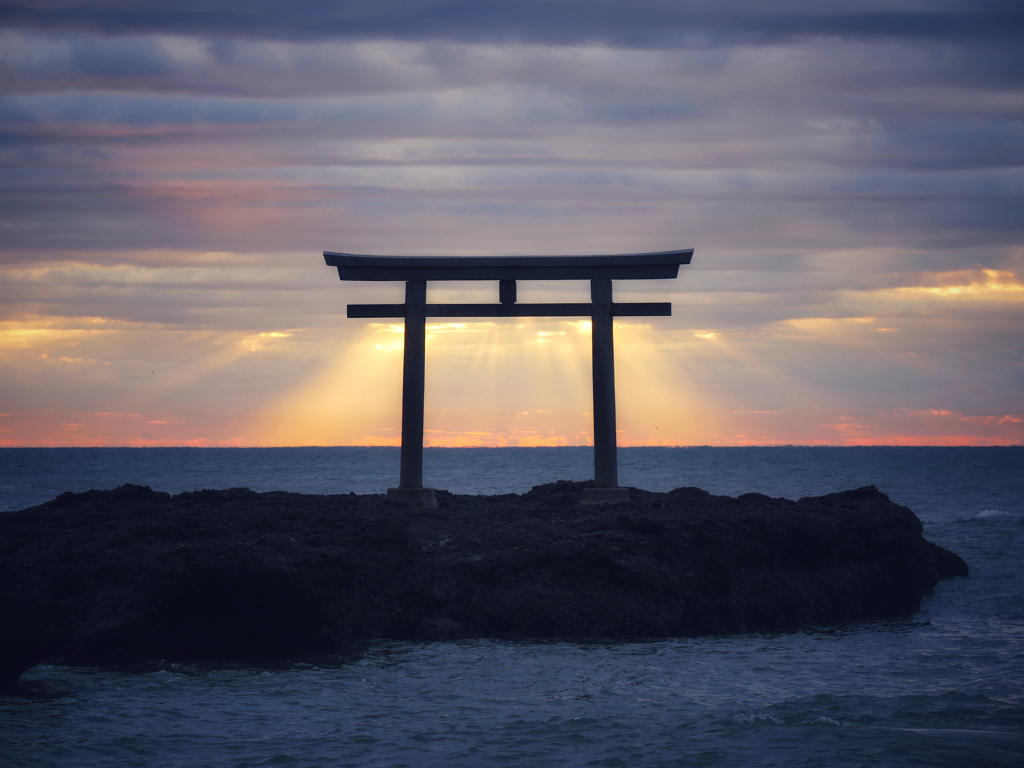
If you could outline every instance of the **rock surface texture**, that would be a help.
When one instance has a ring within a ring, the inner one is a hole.
[[[439,491],[436,511],[408,507],[380,495],[323,496],[235,489],[170,495],[139,486],[64,495],[37,508],[0,514],[0,684],[9,684],[28,668],[46,659],[78,663],[155,659],[267,659],[331,651],[366,638],[636,638],[779,631],[912,614],[941,578],[967,575],[968,567],[960,557],[923,539],[919,518],[872,487],[795,501],[748,493],[738,498],[714,496],[693,487],[658,494],[631,488],[629,503],[589,507],[577,504],[589,483],[561,482],[537,487],[524,495],[462,496]]]

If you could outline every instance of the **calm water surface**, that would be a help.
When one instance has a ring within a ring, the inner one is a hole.
[[[374,643],[337,656],[262,667],[204,667],[161,663],[125,668],[36,667],[0,703],[0,764],[15,766],[449,766],[1022,766],[1024,758],[1024,449],[830,449],[810,448],[726,449],[624,449],[620,455],[622,483],[660,491],[690,484],[733,495],[751,490],[791,498],[874,484],[922,517],[928,537],[966,557],[973,575],[943,582],[912,619],[793,634],[621,643],[520,642]],[[395,480],[398,458],[394,449],[0,449],[0,509],[21,508],[64,492],[138,482],[168,492],[231,486],[311,492],[378,492]],[[428,449],[426,479],[436,487],[469,493],[521,492],[540,482],[589,477],[590,451],[567,449]]]

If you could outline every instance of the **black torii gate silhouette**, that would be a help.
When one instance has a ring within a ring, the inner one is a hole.
[[[422,485],[425,360],[425,327],[427,318],[589,316],[592,321],[592,349],[595,488],[586,489],[582,503],[614,503],[628,500],[628,489],[618,488],[614,372],[613,317],[638,316],[671,316],[670,302],[618,303],[612,300],[612,279],[676,279],[679,266],[691,262],[693,249],[650,253],[588,256],[441,257],[403,257],[324,252],[326,264],[337,268],[341,280],[366,281],[405,281],[405,304],[350,304],[347,309],[348,318],[405,318],[400,483],[386,492],[394,499],[436,508],[435,491]],[[517,304],[516,280],[590,280],[591,303]],[[426,304],[427,281],[468,281],[496,279],[499,283],[499,304]]]

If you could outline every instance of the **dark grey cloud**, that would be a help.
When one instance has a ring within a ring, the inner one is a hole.
[[[556,10],[574,15],[581,7],[570,2],[520,6],[477,3],[461,17],[455,3],[298,4],[288,10],[257,4],[178,5],[170,16],[136,3],[56,3],[8,7],[9,29],[2,34],[4,82],[0,105],[0,219],[8,247],[25,252],[156,249],[294,252],[346,247],[340,236],[405,253],[428,243],[465,252],[530,248],[530,241],[574,243],[574,231],[595,233],[569,250],[605,250],[610,229],[653,249],[699,240],[718,249],[889,247],[942,250],[988,245],[981,263],[999,264],[1003,246],[1022,241],[1020,168],[1024,161],[1024,102],[1020,100],[1024,47],[1013,47],[1015,8],[1005,4],[913,3],[818,7],[796,1],[764,11],[761,3],[589,3],[583,26],[551,21]],[[562,47],[526,43],[605,40],[624,45],[643,28],[697,42],[733,40],[732,45],[634,49],[585,44]],[[513,44],[476,44],[503,28],[495,20],[522,13]],[[986,38],[985,23],[1003,15],[1003,32]],[[956,17],[962,34],[939,33],[946,16]],[[352,21],[333,40],[331,19]],[[929,22],[914,29],[904,16]],[[430,18],[415,35],[413,21]]]
[[[649,250],[698,243],[706,250],[819,249],[893,248],[930,250],[930,268],[937,268],[944,252],[961,251],[947,261],[949,268],[1000,264],[999,249],[1024,241],[1024,193],[1006,188],[993,179],[979,179],[973,191],[951,180],[929,179],[927,189],[910,181],[847,181],[834,177],[744,183],[741,178],[723,178],[698,189],[653,182],[639,173],[472,173],[454,188],[442,182],[439,168],[436,187],[411,186],[402,173],[390,184],[237,182],[184,184],[180,182],[91,183],[83,177],[0,185],[0,222],[10,260],[32,260],[53,251],[117,252],[130,259],[132,250],[158,249],[200,251],[307,253],[313,262],[322,249],[417,252],[446,247],[462,252],[530,250],[546,246],[570,251],[616,250],[607,244],[611,235]],[[961,250],[988,247],[983,257],[970,259]]]
[[[1022,111],[1019,102],[993,99],[983,104],[980,94],[1005,94],[1024,86],[1024,46],[991,45],[967,46],[952,43],[818,39],[771,47],[747,46],[634,50],[589,46],[565,47],[386,41],[276,41],[154,35],[105,36],[95,33],[49,33],[9,30],[0,33],[0,93],[94,93],[98,91],[280,99],[395,94],[492,87],[546,88],[591,107],[591,117],[602,121],[619,113],[629,121],[678,115],[711,104],[726,110],[776,108],[801,113],[826,107],[831,113],[848,115],[1003,114]],[[965,89],[979,92],[964,100]],[[908,98],[892,98],[902,90]]]
[[[300,0],[283,4],[274,0],[187,0],[159,5],[143,0],[14,0],[3,4],[0,23],[42,29],[88,30],[116,34],[141,32],[220,35],[274,39],[370,38],[383,37],[408,40],[507,41],[513,40],[555,44],[594,42],[638,47],[675,45],[685,40],[711,43],[764,42],[826,36],[867,38],[1020,40],[1024,26],[1024,9],[1008,0],[927,2],[822,2],[799,0],[777,4],[736,0],[720,2],[679,2],[675,0],[524,0],[512,3],[505,0]]]

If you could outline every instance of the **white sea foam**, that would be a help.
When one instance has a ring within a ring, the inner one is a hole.
[[[783,721],[771,715],[755,713],[737,713],[726,717],[728,721],[741,724],[753,724],[760,725],[765,724],[784,725]]]
[[[841,722],[825,716],[822,716],[809,720],[805,720],[803,724],[807,725],[822,724],[834,726],[842,726]]]

